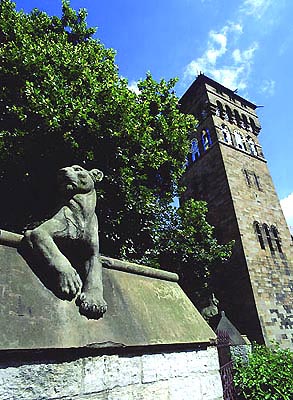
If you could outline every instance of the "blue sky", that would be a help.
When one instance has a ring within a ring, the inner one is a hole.
[[[289,225],[293,227],[293,184],[292,159],[293,135],[291,131],[293,124],[293,75],[292,71],[293,55],[293,0],[151,0],[144,2],[133,0],[110,0],[106,1],[88,0],[71,0],[71,5],[74,9],[84,8],[88,10],[88,25],[99,27],[96,36],[108,47],[112,47],[117,51],[116,62],[119,66],[120,74],[128,79],[131,87],[150,70],[155,79],[176,77],[180,79],[176,87],[176,94],[181,97],[200,71],[233,90],[238,88],[238,94],[263,107],[257,109],[262,128],[260,139],[276,189]],[[51,14],[60,15],[61,7],[61,0],[16,0],[17,8],[29,12],[32,8],[37,7]]]

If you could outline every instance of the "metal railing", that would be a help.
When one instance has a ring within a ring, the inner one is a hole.
[[[220,366],[220,373],[222,382],[223,390],[223,394],[224,400],[236,400],[238,399],[233,381],[233,362],[231,358],[230,346],[231,344],[230,338],[227,332],[221,331],[217,331],[217,346],[219,358]]]

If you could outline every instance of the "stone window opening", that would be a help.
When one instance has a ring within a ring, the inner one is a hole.
[[[209,149],[212,144],[212,142],[210,134],[209,129],[205,129],[201,131],[203,132],[202,133],[201,138],[204,151],[207,151]]]
[[[262,190],[261,188],[259,176],[258,176],[254,173],[253,172],[255,184],[257,188],[257,189],[261,191]]]
[[[258,156],[264,158],[264,155],[261,147],[258,143],[256,146],[256,149]]]
[[[223,106],[221,102],[220,101],[216,101],[216,115],[220,117],[222,117],[224,113],[223,110]]]
[[[265,249],[265,244],[262,232],[260,225],[256,220],[254,223],[254,229],[258,239],[261,249]]]
[[[242,118],[243,124],[244,129],[248,129],[248,124],[249,126],[247,118],[245,114],[242,114]]]
[[[256,131],[256,126],[254,121],[251,117],[249,118],[250,124],[250,125],[252,129],[253,132]]]
[[[249,135],[247,138],[247,141],[249,148],[251,154],[257,156],[258,154],[257,149],[255,143],[251,137]]]
[[[279,253],[283,253],[281,245],[281,242],[278,231],[276,227],[272,225],[271,227],[271,231],[273,235],[273,238]]]
[[[243,139],[242,133],[241,135],[242,141],[243,143],[243,147],[245,151],[249,151],[247,149],[247,146],[245,138]]]
[[[224,119],[226,119],[231,122],[232,122],[232,112],[229,106],[227,104],[226,106],[226,114],[227,118]]]
[[[243,171],[247,185],[250,187],[251,187],[251,183],[250,176],[249,172],[245,169]]]
[[[224,124],[222,124],[221,129],[223,136],[224,141],[227,143],[232,145],[233,144],[232,141],[231,135],[228,127]]]
[[[237,147],[240,149],[244,150],[245,149],[242,136],[239,131],[235,130],[234,133],[234,135],[236,146]]]
[[[270,232],[269,228],[267,224],[263,224],[263,227],[265,234],[267,242],[272,253],[273,252],[275,251],[272,240],[270,233]]]
[[[204,119],[206,118],[208,114],[206,109],[203,109],[201,112],[201,118]]]
[[[247,185],[252,188],[252,187],[257,189],[260,191],[262,191],[262,189],[259,176],[254,172],[246,169],[242,169]]]
[[[201,105],[201,117],[203,120],[207,118],[208,114],[208,110],[209,106],[208,104],[208,100],[205,100],[205,101],[203,105]]]
[[[234,113],[237,125],[240,127],[241,127],[241,119],[239,114],[237,110],[234,110]]]
[[[200,152],[198,144],[198,141],[195,137],[191,142],[191,147],[190,151],[191,155],[191,161],[194,162],[200,157]]]

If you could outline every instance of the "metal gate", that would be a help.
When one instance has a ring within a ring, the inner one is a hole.
[[[233,362],[231,358],[230,346],[231,344],[230,338],[228,333],[224,331],[217,331],[217,346],[219,358],[220,367],[220,371],[223,389],[224,400],[238,400],[235,389],[233,381]]]

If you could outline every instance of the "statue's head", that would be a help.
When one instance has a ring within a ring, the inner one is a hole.
[[[94,190],[95,184],[103,179],[103,173],[97,169],[93,169],[89,171],[82,167],[78,165],[74,165],[72,166],[63,168],[58,171],[57,180],[59,189],[64,193],[86,193]]]

